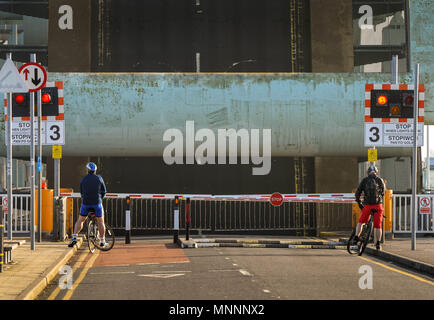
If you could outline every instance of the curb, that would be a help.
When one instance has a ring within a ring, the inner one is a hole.
[[[66,263],[81,246],[83,242],[83,238],[78,238],[77,244],[73,248],[67,252],[65,256],[53,264],[42,274],[41,278],[37,279],[15,298],[15,300],[34,300],[48,285],[58,274],[58,272],[62,266],[66,264]]]
[[[378,250],[368,247],[365,248],[365,253],[369,254],[369,255],[378,257],[383,259],[389,261],[393,262],[401,266],[406,267],[415,271],[422,272],[434,276],[434,266],[427,263],[422,262],[409,258],[397,254],[393,254],[389,252],[381,250],[382,251],[376,251]],[[338,240],[343,240],[342,238]]]
[[[421,272],[426,273],[434,277],[434,266],[432,265],[408,258],[395,254],[390,253],[385,251],[378,251],[368,247],[365,248],[365,252],[372,256],[376,256],[396,263],[402,266]]]
[[[244,240],[226,239],[228,240],[220,239],[199,239],[195,241],[193,240],[186,241],[182,239],[178,239],[177,243],[182,248],[199,248],[222,247],[254,248],[279,248],[302,249],[346,249],[346,246],[342,242],[328,241],[285,241],[263,240],[250,240],[242,239]]]
[[[178,238],[177,240],[177,244],[178,244],[180,248],[184,249],[185,248],[198,248],[198,246],[196,242],[192,240],[188,240],[188,241],[184,239]]]

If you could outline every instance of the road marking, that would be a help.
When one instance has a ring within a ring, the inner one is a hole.
[[[207,272],[229,272],[238,271],[240,270],[232,269],[222,269],[220,270],[210,270]]]
[[[272,292],[268,290],[266,290],[268,289],[263,289],[263,292],[268,293]]]
[[[434,286],[434,282],[427,280],[421,277],[419,277],[409,273],[396,269],[383,264],[366,258],[362,257],[359,256],[359,258],[366,261],[371,262],[378,265],[383,267],[389,270],[397,272],[415,279],[422,282],[429,284]]]
[[[233,264],[233,266],[239,266],[237,264]]]
[[[90,273],[88,274],[96,275],[100,275],[115,274],[133,274],[136,272],[132,271],[120,271],[118,272],[108,272],[94,273]]]
[[[78,268],[78,267],[82,265],[83,263],[84,262],[80,260],[83,258],[89,253],[86,249],[85,251],[81,252],[81,253],[77,261],[72,269],[72,275]],[[56,288],[50,295],[47,299],[48,300],[53,300],[56,298],[59,293],[61,289],[60,290],[59,284]]]
[[[245,276],[254,276],[247,271],[242,269],[241,269],[238,271]]]
[[[74,282],[73,287],[72,289],[68,290],[66,294],[62,300],[69,300],[73,294],[78,285],[79,285],[84,278],[88,271],[93,265],[100,253],[99,249],[98,251],[96,251],[87,263],[85,267],[81,273],[76,281]]]
[[[152,271],[152,273],[163,273],[161,274],[168,273],[178,273],[193,272],[191,271],[172,271],[166,270],[168,271]]]
[[[182,276],[186,274],[183,273],[180,273],[176,274],[141,274],[137,276],[145,277],[162,278],[170,278],[178,276]]]

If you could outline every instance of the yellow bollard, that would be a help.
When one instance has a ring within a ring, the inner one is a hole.
[[[386,190],[384,198],[384,214],[386,217],[384,221],[385,226],[385,230],[386,232],[390,232],[392,231],[393,219],[393,202],[392,198],[393,190]]]
[[[41,231],[49,233],[53,232],[53,189],[41,189],[42,193],[42,203],[41,226]],[[35,189],[35,225],[38,225],[38,189]]]
[[[66,220],[66,229],[68,234],[72,235],[73,231],[73,204],[73,198],[68,198],[67,201]],[[60,193],[73,193],[73,189],[69,188],[60,188]]]

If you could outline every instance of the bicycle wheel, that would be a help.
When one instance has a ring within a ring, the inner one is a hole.
[[[96,248],[97,238],[97,234],[98,230],[97,229],[97,225],[94,219],[90,219],[87,226],[87,238],[89,250],[92,254],[94,252]]]
[[[115,236],[113,231],[111,227],[106,223],[105,224],[105,241],[109,244],[101,248],[100,242],[99,240],[96,242],[95,243],[96,246],[99,250],[104,251],[108,251],[112,249],[114,245],[115,241]]]
[[[359,252],[358,248],[360,247],[360,241],[358,242],[354,242],[355,233],[355,229],[354,229],[347,243],[347,249],[348,253],[352,255],[356,254],[360,253]]]
[[[362,243],[360,249],[359,255],[360,257],[363,253],[365,249],[368,244],[371,235],[373,222],[371,218],[367,226],[362,235]]]

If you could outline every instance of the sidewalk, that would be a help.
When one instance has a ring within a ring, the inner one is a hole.
[[[0,273],[0,300],[25,300],[34,299],[58,273],[60,268],[67,263],[72,256],[82,244],[82,240],[80,237],[77,245],[73,248],[69,248],[65,242],[36,242],[34,251],[30,250],[30,240],[27,238],[25,243],[20,245],[12,251],[12,263],[5,265],[2,273]]]
[[[418,237],[416,240],[416,250],[411,250],[411,239],[409,236],[404,238],[398,238],[386,240],[382,247],[382,251],[377,251],[371,243],[365,250],[365,253],[390,261],[419,272],[423,272],[434,276],[434,237]],[[340,241],[345,241],[348,239],[339,238]]]

